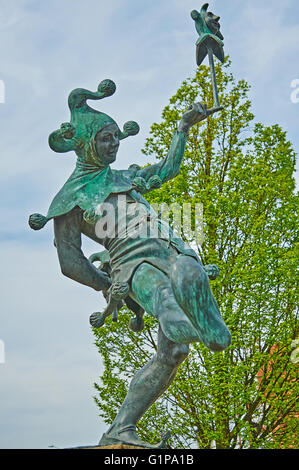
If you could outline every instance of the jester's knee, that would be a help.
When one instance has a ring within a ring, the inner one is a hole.
[[[196,260],[186,256],[178,257],[172,268],[171,275],[171,283],[174,295],[178,304],[185,313],[196,330],[201,341],[212,351],[221,351],[227,348],[231,341],[231,335],[222,318],[216,301],[211,290],[208,277],[201,263],[196,262]]]

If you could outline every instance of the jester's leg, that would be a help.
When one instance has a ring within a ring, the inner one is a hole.
[[[131,295],[146,312],[157,319],[161,326],[163,332],[168,339],[176,343],[183,344],[189,344],[193,342],[200,342],[201,338],[193,325],[176,300],[170,280],[165,274],[158,269],[145,262],[139,266],[134,275],[132,281],[132,291]]]
[[[189,349],[188,344],[179,344],[167,338],[163,331],[167,321],[172,324],[172,331],[176,331],[175,336],[179,337],[187,343],[187,334],[190,339],[199,340],[194,329],[186,316],[174,301],[169,301],[169,295],[171,291],[170,283],[167,277],[157,269],[144,262],[136,271],[132,280],[132,295],[149,314],[152,308],[159,306],[159,312],[155,312],[158,319],[162,321],[159,330],[157,350],[155,355],[133,378],[127,395],[110,429],[102,437],[100,445],[107,445],[119,443],[124,443],[137,446],[158,448],[162,445],[152,446],[140,440],[136,433],[136,424],[146,411],[169,386],[175,377],[178,367],[187,356]],[[182,336],[178,335],[181,327],[183,328]]]
[[[189,256],[180,255],[172,267],[171,278],[171,283],[175,298],[179,305],[187,315],[190,321],[195,328],[202,341],[207,347],[213,351],[221,351],[228,347],[231,341],[231,335],[222,318],[216,301],[211,291],[207,275],[202,265]]]
[[[159,329],[157,352],[153,358],[134,376],[131,383],[126,397],[110,429],[105,433],[100,441],[99,445],[127,444],[140,447],[161,448],[161,444],[153,446],[139,439],[136,433],[136,424],[146,411],[169,386],[174,378],[176,374],[178,367],[188,354],[188,346],[174,343],[168,340],[160,328]]]

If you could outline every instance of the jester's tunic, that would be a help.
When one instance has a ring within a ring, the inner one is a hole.
[[[129,282],[136,268],[143,262],[147,262],[168,275],[171,267],[179,253],[191,256],[198,260],[197,254],[175,235],[169,227],[157,217],[147,201],[134,187],[134,179],[140,176],[147,181],[155,175],[166,178],[163,173],[168,174],[163,164],[153,165],[142,170],[138,165],[133,165],[127,170],[113,170],[109,166],[103,169],[94,165],[83,163],[79,160],[75,170],[63,187],[55,197],[51,204],[47,215],[47,219],[59,217],[70,212],[76,207],[81,209],[83,216],[86,210],[89,214],[93,210],[97,212],[102,203],[111,204],[115,216],[104,237],[99,236],[96,229],[96,222],[92,220],[90,229],[94,231],[97,241],[104,246],[109,253],[112,282]],[[182,132],[175,132],[167,160],[168,164],[176,167],[182,158],[186,137]],[[129,226],[131,220],[139,223],[140,235],[131,237],[129,233],[124,233],[124,229]],[[138,220],[138,210],[128,215],[133,204],[143,208]],[[120,196],[124,198],[125,205],[119,207]],[[158,224],[159,228],[154,232],[152,223]],[[158,233],[158,237],[151,236],[152,232]]]
[[[110,264],[112,270],[111,275],[113,282],[129,282],[135,270],[141,263],[146,262],[152,265],[169,276],[171,267],[179,254],[183,254],[191,256],[198,260],[196,253],[185,244],[180,238],[176,237],[168,225],[160,219],[157,216],[144,198],[134,190],[124,195],[126,209],[123,214],[119,214],[119,198],[115,195],[111,195],[107,200],[115,210],[116,217],[113,229],[118,236],[112,237],[106,236],[101,242],[109,252]],[[130,212],[130,206],[134,208]]]

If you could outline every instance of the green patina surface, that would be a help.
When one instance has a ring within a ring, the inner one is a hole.
[[[159,321],[159,337],[157,351],[153,359],[134,377],[126,398],[109,430],[100,441],[102,445],[123,443],[151,447],[139,439],[136,433],[136,423],[154,401],[167,389],[174,377],[179,365],[187,356],[189,343],[201,341],[212,351],[223,351],[230,343],[230,334],[223,321],[209,285],[209,275],[213,280],[218,274],[217,267],[210,265],[204,267],[198,255],[169,229],[169,237],[133,237],[128,234],[124,237],[97,235],[96,225],[104,216],[99,211],[99,205],[105,202],[114,207],[117,195],[125,197],[125,211],[136,202],[144,207],[146,217],[139,219],[150,230],[151,207],[142,195],[156,188],[179,174],[189,130],[194,125],[221,109],[217,106],[207,110],[206,104],[194,103],[184,114],[175,132],[166,158],[158,163],[142,168],[135,164],[124,170],[112,170],[109,165],[115,160],[120,141],[128,136],[138,134],[139,125],[133,121],[126,122],[122,131],[111,117],[88,106],[87,100],[99,100],[112,95],[116,88],[113,80],[103,80],[95,93],[79,87],[70,93],[68,103],[71,115],[70,121],[49,135],[49,146],[58,153],[74,151],[77,157],[76,168],[52,202],[46,216],[35,213],[30,216],[29,223],[34,230],[40,230],[50,219],[54,219],[55,243],[62,272],[72,279],[98,291],[102,290],[107,301],[105,312],[96,312],[89,318],[93,327],[103,326],[106,316],[111,315],[117,321],[117,312],[124,303],[136,314],[129,325],[135,332],[143,328],[142,316],[146,312]],[[199,51],[204,51],[210,45],[221,60],[223,51],[217,16],[206,12],[206,4],[199,13],[193,10],[192,15],[200,36],[197,46]],[[105,247],[106,251],[92,255],[88,261],[81,250],[81,234],[86,235]],[[115,225],[123,226],[123,211],[118,211]],[[92,263],[97,260],[101,262],[99,270]],[[160,447],[165,444],[163,438]]]
[[[200,335],[201,326],[204,322],[202,310],[210,311],[211,317],[220,318],[219,311],[209,288],[208,277],[197,254],[169,229],[169,237],[160,234],[158,238],[147,237],[142,239],[134,237],[97,239],[108,251],[105,263],[110,269],[104,271],[96,270],[90,261],[104,258],[97,254],[89,261],[84,258],[81,249],[81,232],[96,240],[95,225],[102,216],[98,209],[101,203],[108,202],[115,206],[115,195],[126,195],[126,206],[134,201],[144,205],[147,216],[151,214],[151,208],[142,195],[178,175],[183,156],[189,128],[207,116],[208,112],[204,106],[196,104],[184,114],[178,129],[174,134],[168,154],[165,160],[142,169],[134,163],[126,170],[112,170],[106,159],[107,155],[99,153],[97,146],[97,136],[105,129],[112,131],[117,128],[114,138],[116,142],[130,135],[135,135],[139,129],[138,124],[133,121],[126,123],[122,132],[114,120],[106,114],[95,110],[87,105],[87,99],[99,100],[114,93],[116,87],[112,80],[104,80],[100,84],[96,93],[80,88],[73,90],[69,96],[68,103],[71,113],[70,123],[62,123],[61,128],[49,135],[49,146],[59,153],[74,150],[77,156],[76,169],[52,201],[46,217],[39,214],[30,215],[29,225],[36,230],[42,228],[49,219],[55,219],[55,240],[62,271],[75,280],[99,290],[108,290],[109,282],[113,283],[108,295],[108,305],[104,313],[95,313],[91,318],[92,325],[98,327],[104,323],[106,316],[111,314],[122,305],[121,299],[127,299],[130,306],[136,314],[145,310],[158,319],[159,315],[145,300],[138,303],[138,299],[144,299],[143,292],[147,291],[150,273],[139,282],[134,295],[128,286],[137,268],[145,262],[166,276],[170,287],[174,270],[180,287],[171,286],[173,292],[195,290],[194,303],[190,305],[191,294],[182,302],[183,295],[176,294],[176,302],[181,303],[180,310],[184,322],[165,325],[164,329],[169,339],[179,343],[188,343],[188,335],[183,333],[183,323],[187,321],[186,331],[190,331],[189,342],[196,340],[202,341],[210,347],[218,349],[213,339],[217,328],[213,328],[213,322]],[[203,276],[204,281],[200,288],[190,285],[190,280],[186,281],[186,271],[181,267],[178,274],[176,259],[178,255],[194,260],[199,271],[197,281]],[[161,284],[154,270],[152,276]],[[118,221],[122,214],[117,214]],[[188,308],[184,309],[184,301]],[[187,318],[191,321],[191,327]]]
[[[207,12],[208,4],[204,4],[200,11],[192,10],[191,15],[192,18],[195,22],[195,26],[199,36],[196,43],[196,51],[197,65],[201,64],[208,53],[209,46],[218,59],[223,63],[224,59],[223,41],[223,37],[220,31],[219,17],[210,12]]]

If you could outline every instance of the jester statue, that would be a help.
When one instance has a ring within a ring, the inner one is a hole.
[[[199,255],[181,239],[155,212],[143,195],[178,175],[183,157],[189,128],[220,109],[216,107],[207,110],[206,104],[194,103],[183,115],[175,132],[166,158],[158,163],[142,168],[134,163],[125,170],[111,169],[110,165],[115,161],[120,141],[128,136],[138,134],[139,125],[132,121],[125,123],[122,131],[111,117],[90,107],[86,100],[99,100],[112,95],[115,91],[115,83],[110,80],[103,80],[95,93],[81,88],[73,90],[67,99],[72,118],[49,136],[49,144],[52,150],[60,153],[74,150],[77,156],[76,168],[52,202],[46,216],[35,213],[30,216],[29,224],[32,229],[39,230],[50,220],[54,220],[55,242],[62,274],[97,291],[102,291],[107,303],[106,311],[93,313],[89,320],[94,328],[102,327],[108,314],[117,320],[117,313],[124,304],[134,313],[128,326],[135,331],[141,331],[144,325],[143,316],[145,312],[155,318],[158,324],[158,340],[156,354],[132,379],[127,395],[113,423],[100,440],[99,446],[123,444],[149,448],[162,448],[165,444],[165,439],[155,446],[143,441],[136,434],[136,425],[145,412],[171,384],[182,361],[187,357],[190,343],[201,342],[211,351],[221,351],[229,346],[231,338],[208,282],[219,274],[216,265],[203,266]],[[106,249],[86,259],[81,249],[81,234],[99,243]],[[100,266],[96,267],[93,261],[100,261]]]
[[[71,113],[70,123],[65,123],[49,136],[49,146],[56,152],[76,151],[77,159],[76,168],[52,202],[46,217],[39,214],[32,214],[29,219],[30,227],[38,231],[50,219],[54,220],[55,243],[62,272],[66,276],[105,294],[108,305],[105,312],[91,314],[90,321],[94,327],[103,326],[106,316],[113,314],[125,303],[136,315],[130,322],[131,329],[138,331],[142,329],[144,311],[158,320],[159,327],[157,351],[151,361],[134,376],[125,399],[111,427],[102,437],[100,446],[123,443],[141,447],[156,447],[140,440],[136,433],[136,424],[150,406],[170,386],[180,364],[187,357],[190,342],[201,342],[212,351],[223,351],[230,343],[230,334],[222,318],[210,288],[209,279],[217,277],[217,267],[210,265],[204,266],[196,252],[188,246],[158,218],[143,195],[178,175],[190,127],[216,111],[212,107],[209,111],[204,104],[194,103],[183,116],[173,136],[167,157],[162,162],[141,168],[134,163],[126,170],[111,169],[110,164],[115,161],[120,141],[130,135],[135,134],[140,130],[136,122],[126,122],[122,132],[111,117],[88,106],[87,100],[98,100],[114,94],[115,84],[110,80],[103,80],[95,93],[79,88],[70,93],[68,102]],[[106,250],[87,259],[81,249],[81,233],[104,246]],[[106,220],[107,230],[96,229],[102,218]],[[151,236],[153,220],[159,228],[156,237]],[[132,232],[132,220],[141,229],[139,234]],[[109,203],[114,217],[104,217]],[[100,259],[102,269],[97,268],[92,262]]]

